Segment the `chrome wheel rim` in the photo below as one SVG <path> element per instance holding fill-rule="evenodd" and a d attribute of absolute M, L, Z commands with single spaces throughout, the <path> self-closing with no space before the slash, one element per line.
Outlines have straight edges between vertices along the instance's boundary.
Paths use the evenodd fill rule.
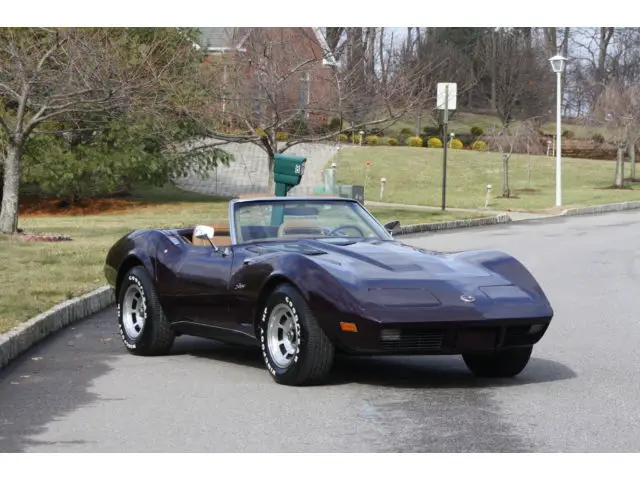
<path fill-rule="evenodd" d="M 135 341 L 141 335 L 146 319 L 146 307 L 142 291 L 138 285 L 132 283 L 124 294 L 122 319 L 123 327 L 128 337 Z"/>
<path fill-rule="evenodd" d="M 287 304 L 279 304 L 273 310 L 269 318 L 267 330 L 267 345 L 272 361 L 280 368 L 287 368 L 293 361 L 298 349 L 299 340 L 294 319 L 294 315 L 292 310 Z"/>

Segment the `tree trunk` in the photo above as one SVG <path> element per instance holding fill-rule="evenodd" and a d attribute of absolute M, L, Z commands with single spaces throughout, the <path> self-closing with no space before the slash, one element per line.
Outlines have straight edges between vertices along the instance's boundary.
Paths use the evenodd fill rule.
<path fill-rule="evenodd" d="M 543 27 L 544 35 L 547 45 L 547 54 L 551 56 L 555 55 L 558 51 L 557 38 L 557 27 Z"/>
<path fill-rule="evenodd" d="M 623 147 L 618 147 L 617 154 L 616 168 L 615 181 L 615 186 L 621 189 L 623 185 L 624 171 L 624 151 Z"/>
<path fill-rule="evenodd" d="M 598 47 L 598 60 L 596 72 L 596 82 L 600 83 L 605 80 L 606 70 L 605 72 L 607 51 L 614 31 L 614 27 L 600 27 L 600 41 Z"/>
<path fill-rule="evenodd" d="M 421 125 L 422 115 L 420 110 L 419 109 L 416 113 L 415 118 L 415 135 L 416 137 L 420 136 L 421 130 Z"/>
<path fill-rule="evenodd" d="M 528 141 L 527 144 L 527 148 L 528 166 L 527 173 L 528 179 L 527 184 L 529 189 L 531 189 L 532 169 L 532 157 L 530 154 L 530 146 Z"/>
<path fill-rule="evenodd" d="M 636 145 L 633 141 L 629 143 L 628 148 L 628 153 L 630 161 L 630 177 L 635 180 L 636 158 Z"/>
<path fill-rule="evenodd" d="M 491 37 L 491 45 L 492 49 L 491 56 L 491 85 L 490 108 L 493 113 L 497 110 L 497 100 L 496 83 L 497 69 L 496 65 L 497 59 L 496 60 L 497 55 L 496 34 L 495 30 L 492 30 Z"/>
<path fill-rule="evenodd" d="M 502 154 L 502 168 L 503 172 L 502 191 L 502 197 L 506 198 L 510 198 L 509 179 L 508 163 L 510 155 L 506 154 Z"/>
<path fill-rule="evenodd" d="M 375 67 L 376 67 L 375 60 L 375 43 L 377 32 L 375 27 L 368 27 L 367 32 L 366 39 L 367 53 L 368 58 L 367 61 L 367 74 L 369 82 L 374 77 L 376 72 Z"/>
<path fill-rule="evenodd" d="M 572 27 L 565 27 L 564 32 L 563 41 L 561 45 L 561 55 L 568 59 L 569 43 L 569 39 L 571 30 L 569 29 Z M 567 86 L 567 82 L 568 76 L 566 72 L 566 67 L 561 77 L 561 91 L 565 93 Z"/>
<path fill-rule="evenodd" d="M 18 222 L 19 189 L 20 181 L 20 167 L 21 147 L 20 143 L 11 142 L 7 147 L 7 153 L 4 164 L 4 176 L 2 200 L 0 215 L 0 232 L 11 234 L 17 232 Z"/>
<path fill-rule="evenodd" d="M 608 79 L 607 76 L 606 63 L 608 50 L 614 31 L 614 27 L 600 27 L 599 29 L 600 35 L 598 47 L 598 56 L 595 74 L 595 90 L 593 93 L 593 98 L 596 99 L 601 94 L 603 87 L 603 83 Z"/>
<path fill-rule="evenodd" d="M 384 35 L 385 37 L 384 27 L 381 26 L 379 36 L 379 48 L 380 74 L 381 82 L 383 89 L 387 86 L 387 72 L 388 70 L 385 65 L 384 44 Z"/>
<path fill-rule="evenodd" d="M 275 191 L 275 184 L 273 168 L 274 166 L 274 158 L 273 156 L 269 156 L 268 161 L 268 179 L 267 192 L 265 193 L 273 194 Z"/>

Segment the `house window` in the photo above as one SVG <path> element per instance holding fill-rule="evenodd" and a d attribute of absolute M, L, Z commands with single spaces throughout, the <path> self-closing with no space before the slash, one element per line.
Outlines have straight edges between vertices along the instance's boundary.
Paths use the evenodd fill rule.
<path fill-rule="evenodd" d="M 303 72 L 301 76 L 300 93 L 300 109 L 303 111 L 307 109 L 309 105 L 310 101 L 310 77 L 309 72 Z"/>

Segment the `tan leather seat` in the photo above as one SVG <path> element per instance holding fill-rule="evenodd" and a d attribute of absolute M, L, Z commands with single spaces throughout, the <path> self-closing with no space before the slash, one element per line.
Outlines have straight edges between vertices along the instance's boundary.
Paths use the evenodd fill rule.
<path fill-rule="evenodd" d="M 228 236 L 230 233 L 230 226 L 229 222 L 216 222 L 211 225 L 214 228 L 215 236 L 221 235 L 222 236 Z"/>
<path fill-rule="evenodd" d="M 278 237 L 287 236 L 291 236 L 300 237 L 322 235 L 322 227 L 315 222 L 308 220 L 288 220 L 281 224 L 278 230 Z"/>
<path fill-rule="evenodd" d="M 214 244 L 219 247 L 232 245 L 231 237 L 227 235 L 225 236 L 220 235 L 222 236 L 215 235 L 214 238 Z"/>
<path fill-rule="evenodd" d="M 271 197 L 275 197 L 276 195 L 272 193 L 248 193 L 246 194 L 242 194 L 238 195 L 238 199 L 254 198 Z"/>

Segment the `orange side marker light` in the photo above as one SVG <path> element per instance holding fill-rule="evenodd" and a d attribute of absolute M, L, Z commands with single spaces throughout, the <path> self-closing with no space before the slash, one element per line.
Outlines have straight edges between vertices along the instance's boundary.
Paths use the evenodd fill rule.
<path fill-rule="evenodd" d="M 340 326 L 342 331 L 353 332 L 358 332 L 357 328 L 355 323 L 347 322 L 340 322 Z"/>

